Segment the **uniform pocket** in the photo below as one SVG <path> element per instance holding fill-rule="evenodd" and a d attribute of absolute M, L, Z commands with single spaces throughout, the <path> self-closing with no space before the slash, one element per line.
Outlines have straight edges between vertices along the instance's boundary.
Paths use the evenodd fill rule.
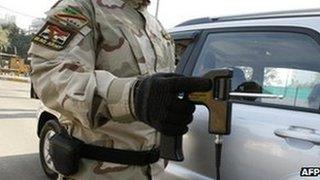
<path fill-rule="evenodd" d="M 114 28 L 113 30 L 107 30 L 103 32 L 104 39 L 101 45 L 101 50 L 99 53 L 97 64 L 97 68 L 103 70 L 107 70 L 113 74 L 118 77 L 128 77 L 135 76 L 140 74 L 139 67 L 136 60 L 135 56 L 132 51 L 131 45 L 120 29 L 117 32 Z"/>
<path fill-rule="evenodd" d="M 142 46 L 139 42 L 137 38 L 138 38 L 143 35 L 142 32 L 135 30 L 129 27 L 119 27 L 123 35 L 129 43 L 131 51 L 132 52 L 139 67 L 141 75 L 144 75 L 148 73 L 148 71 L 146 65 L 146 59 L 143 53 Z"/>

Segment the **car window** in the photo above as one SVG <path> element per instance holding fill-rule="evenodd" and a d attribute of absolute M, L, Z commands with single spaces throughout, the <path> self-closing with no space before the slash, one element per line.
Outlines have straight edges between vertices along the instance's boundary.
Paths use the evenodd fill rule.
<path fill-rule="evenodd" d="M 184 55 L 185 52 L 192 41 L 193 40 L 187 39 L 184 39 L 180 40 L 175 40 L 175 64 L 177 65 L 181 60 Z"/>
<path fill-rule="evenodd" d="M 232 82 L 232 91 L 236 92 L 255 93 L 278 95 L 278 98 L 238 98 L 241 100 L 275 104 L 315 109 L 319 109 L 320 105 L 320 46 L 314 39 L 305 34 L 289 32 L 235 32 L 230 33 L 217 33 L 209 34 L 200 54 L 196 65 L 193 72 L 193 76 L 200 76 L 214 68 L 234 68 L 234 76 Z"/>

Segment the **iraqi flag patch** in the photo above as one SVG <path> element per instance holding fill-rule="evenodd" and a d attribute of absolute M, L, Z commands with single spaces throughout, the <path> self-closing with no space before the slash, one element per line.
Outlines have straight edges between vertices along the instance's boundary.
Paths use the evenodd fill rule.
<path fill-rule="evenodd" d="M 48 48 L 54 50 L 59 51 L 65 49 L 65 48 L 74 36 L 75 34 L 76 33 L 71 30 L 67 29 L 56 25 L 49 22 L 47 22 L 43 27 L 35 36 L 31 41 L 37 44 Z"/>
<path fill-rule="evenodd" d="M 54 14 L 54 17 L 60 21 L 62 21 L 73 27 L 77 28 L 75 29 L 80 29 L 88 24 L 88 19 L 83 15 L 78 7 L 70 6 L 69 6 L 62 9 Z"/>

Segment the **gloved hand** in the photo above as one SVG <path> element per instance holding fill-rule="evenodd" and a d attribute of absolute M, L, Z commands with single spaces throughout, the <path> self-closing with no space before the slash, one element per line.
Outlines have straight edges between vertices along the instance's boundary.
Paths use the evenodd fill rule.
<path fill-rule="evenodd" d="M 195 109 L 195 105 L 190 101 L 185 98 L 179 98 L 179 94 L 183 93 L 186 94 L 193 92 L 202 92 L 210 90 L 213 85 L 209 79 L 193 77 L 185 77 L 185 76 L 172 73 L 160 73 L 150 76 L 148 76 L 138 81 L 134 89 L 134 99 L 135 113 L 138 119 L 154 128 L 164 134 L 169 136 L 184 135 L 188 130 L 187 125 L 192 122 Z"/>

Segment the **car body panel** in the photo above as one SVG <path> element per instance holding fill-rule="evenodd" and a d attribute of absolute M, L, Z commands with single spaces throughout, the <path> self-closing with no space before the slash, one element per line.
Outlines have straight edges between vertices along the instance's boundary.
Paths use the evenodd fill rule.
<path fill-rule="evenodd" d="M 231 136 L 226 137 L 224 149 L 223 153 L 225 154 L 222 167 L 222 174 L 223 179 L 233 179 L 236 177 L 240 179 L 274 179 L 285 179 L 290 173 L 298 177 L 302 166 L 319 166 L 320 153 L 320 147 L 309 142 L 290 139 L 284 139 L 275 135 L 273 131 L 280 129 L 287 129 L 291 126 L 296 126 L 310 128 L 319 130 L 320 126 L 320 115 L 311 113 L 294 111 L 275 108 L 262 107 L 251 105 L 233 104 L 233 129 Z"/>
<path fill-rule="evenodd" d="M 46 122 L 53 119 L 58 120 L 60 118 L 61 114 L 58 112 L 51 109 L 47 107 L 41 102 L 40 101 L 39 109 L 38 107 L 36 115 L 38 120 L 37 125 L 37 134 L 39 138 L 42 129 Z"/>
<path fill-rule="evenodd" d="M 299 177 L 301 167 L 308 166 L 319 167 L 320 151 L 320 147 L 308 142 L 289 139 L 285 139 L 275 136 L 274 131 L 278 129 L 286 129 L 291 126 L 301 126 L 309 128 L 316 128 L 318 131 L 320 127 L 320 115 L 306 112 L 301 112 L 265 107 L 259 107 L 252 105 L 233 103 L 232 131 L 230 136 L 226 136 L 223 151 L 221 173 L 222 179 L 232 180 L 233 179 L 248 180 L 255 179 L 264 180 L 289 179 L 295 177 Z M 185 161 L 181 163 L 174 163 L 176 166 L 170 166 L 166 169 L 169 178 L 175 176 L 176 169 L 185 169 L 183 173 L 195 174 L 199 174 L 198 178 L 191 176 L 186 179 L 206 179 L 215 177 L 215 168 L 214 164 L 215 158 L 214 137 L 208 133 L 208 110 L 202 106 L 198 106 L 194 117 L 194 121 L 190 127 L 190 132 L 184 136 L 184 147 Z"/>
<path fill-rule="evenodd" d="M 37 112 L 37 118 L 40 119 L 42 113 L 43 114 L 45 112 L 49 113 L 56 117 L 57 119 L 60 118 L 61 114 L 58 112 L 51 109 L 47 107 L 46 107 L 41 101 L 38 109 Z"/>

